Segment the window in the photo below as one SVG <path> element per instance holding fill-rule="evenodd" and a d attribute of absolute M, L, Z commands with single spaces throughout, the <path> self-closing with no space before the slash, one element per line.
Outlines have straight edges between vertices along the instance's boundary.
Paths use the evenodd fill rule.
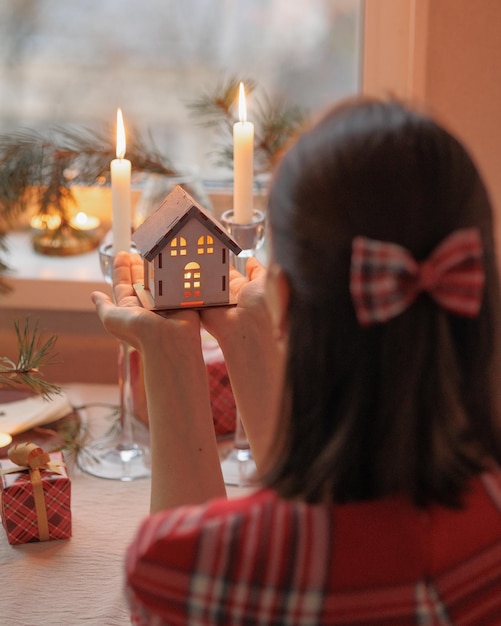
<path fill-rule="evenodd" d="M 209 235 L 205 236 L 201 236 L 198 238 L 197 245 L 198 246 L 197 251 L 198 255 L 207 254 L 213 254 L 214 250 L 213 246 L 214 242 L 213 237 Z"/>
<path fill-rule="evenodd" d="M 333 100 L 359 91 L 362 11 L 363 0 L 182 0 L 120 0 L 101 0 L 97 2 L 56 2 L 52 0 L 24 0 L 0 4 L 0 132 L 17 128 L 42 128 L 50 124 L 76 124 L 114 123 L 117 105 L 123 109 L 126 124 L 150 131 L 157 145 L 179 163 L 195 164 L 205 172 L 214 169 L 209 154 L 213 136 L 210 130 L 197 127 L 187 110 L 186 102 L 214 88 L 222 77 L 241 76 L 255 79 L 270 96 L 282 97 L 289 102 L 316 112 Z M 247 111 L 252 115 L 251 99 Z"/>
<path fill-rule="evenodd" d="M 190 298 L 192 295 L 196 297 L 200 297 L 201 277 L 200 264 L 194 262 L 190 262 L 185 266 L 183 278 L 184 278 L 184 294 L 185 298 Z"/>
<path fill-rule="evenodd" d="M 170 247 L 170 256 L 177 256 L 179 253 L 179 256 L 186 256 L 187 252 L 186 245 L 187 245 L 185 237 L 175 237 L 171 240 Z"/>

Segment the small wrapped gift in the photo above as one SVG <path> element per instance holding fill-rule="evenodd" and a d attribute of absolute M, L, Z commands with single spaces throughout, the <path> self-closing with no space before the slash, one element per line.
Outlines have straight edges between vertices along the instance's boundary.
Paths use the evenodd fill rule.
<path fill-rule="evenodd" d="M 71 537 L 71 483 L 67 473 L 62 452 L 46 453 L 34 443 L 23 443 L 11 447 L 8 452 L 9 459 L 0 459 L 1 507 L 2 520 L 10 545 L 55 539 L 63 539 Z"/>

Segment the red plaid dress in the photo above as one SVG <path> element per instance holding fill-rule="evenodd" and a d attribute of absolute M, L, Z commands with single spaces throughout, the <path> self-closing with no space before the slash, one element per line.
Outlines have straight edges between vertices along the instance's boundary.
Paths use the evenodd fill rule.
<path fill-rule="evenodd" d="M 295 625 L 446 626 L 492 626 L 501 624 L 501 473 L 490 473 L 473 480 L 462 511 L 436 506 L 419 511 L 402 497 L 339 506 L 309 505 L 296 501 L 285 501 L 269 490 L 263 490 L 243 499 L 214 501 L 202 506 L 184 507 L 150 516 L 144 522 L 127 554 L 127 583 L 134 624 L 182 626 L 221 625 Z"/>

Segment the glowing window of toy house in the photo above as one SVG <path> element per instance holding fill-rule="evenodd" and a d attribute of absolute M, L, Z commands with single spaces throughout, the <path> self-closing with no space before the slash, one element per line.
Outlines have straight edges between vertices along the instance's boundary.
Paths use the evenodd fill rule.
<path fill-rule="evenodd" d="M 194 262 L 190 262 L 185 266 L 184 271 L 184 289 L 187 290 L 195 289 L 199 289 L 201 285 L 200 276 L 201 278 L 200 265 Z M 185 296 L 188 297 L 191 295 L 188 291 L 185 291 Z"/>
<path fill-rule="evenodd" d="M 206 236 L 200 236 L 197 243 L 198 245 L 198 249 L 197 251 L 199 255 L 205 254 L 213 254 L 214 250 L 213 246 L 214 242 L 213 238 L 210 234 Z"/>
<path fill-rule="evenodd" d="M 186 239 L 183 237 L 175 237 L 171 240 L 170 247 L 170 256 L 177 256 L 178 254 L 181 256 L 186 256 L 187 252 L 186 245 Z"/>

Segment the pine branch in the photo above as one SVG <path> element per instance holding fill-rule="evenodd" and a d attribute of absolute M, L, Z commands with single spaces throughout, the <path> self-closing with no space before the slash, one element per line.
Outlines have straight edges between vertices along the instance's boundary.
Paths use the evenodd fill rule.
<path fill-rule="evenodd" d="M 0 255 L 6 250 L 3 241 L 5 232 L 30 205 L 35 204 L 39 212 L 45 214 L 58 214 L 61 218 L 61 229 L 67 227 L 70 207 L 75 204 L 72 188 L 74 184 L 86 185 L 103 184 L 109 182 L 110 161 L 115 157 L 114 130 L 110 127 L 103 127 L 99 129 L 59 127 L 50 128 L 46 133 L 26 129 L 0 135 Z M 149 133 L 144 138 L 132 128 L 127 144 L 127 157 L 133 161 L 135 171 L 171 176 L 177 174 L 168 158 L 160 152 Z M 0 277 L 0 292 L 4 292 L 8 285 Z M 8 268 L 0 258 L 0 274 Z"/>
<path fill-rule="evenodd" d="M 277 98 L 271 100 L 263 90 L 259 89 L 255 81 L 248 79 L 244 82 L 247 94 L 255 93 L 255 107 L 253 111 L 255 130 L 255 172 L 270 172 L 287 143 L 299 130 L 305 121 L 306 113 L 297 106 L 288 107 L 283 99 Z M 216 166 L 232 168 L 233 164 L 232 129 L 238 118 L 236 105 L 240 81 L 233 76 L 225 81 L 219 81 L 213 91 L 203 94 L 198 98 L 186 104 L 192 117 L 198 119 L 198 124 L 211 129 L 223 139 L 210 154 Z"/>
<path fill-rule="evenodd" d="M 19 352 L 18 358 L 16 363 L 6 357 L 0 357 L 0 384 L 8 387 L 25 386 L 37 394 L 47 398 L 52 394 L 59 394 L 61 391 L 60 387 L 45 380 L 41 371 L 42 368 L 56 363 L 53 351 L 57 339 L 55 335 L 46 340 L 39 331 L 37 321 L 32 331 L 27 318 L 23 329 L 21 329 L 19 323 L 15 321 L 15 328 L 18 342 Z"/>
<path fill-rule="evenodd" d="M 71 169 L 68 173 L 72 183 L 87 184 L 93 184 L 97 181 L 102 182 L 109 182 L 109 170 L 110 162 L 115 156 L 115 148 L 111 139 L 113 132 L 112 128 L 90 129 L 70 129 L 58 126 L 55 130 L 57 146 L 72 156 Z M 145 138 L 136 131 L 133 128 L 127 142 L 127 157 L 134 162 L 134 171 L 154 173 L 169 176 L 176 175 L 175 170 L 166 156 L 161 153 L 155 144 L 150 131 Z"/>
<path fill-rule="evenodd" d="M 57 213 L 64 218 L 68 207 L 74 201 L 71 189 L 73 184 L 92 184 L 108 182 L 110 161 L 116 156 L 112 129 L 99 129 L 54 127 L 44 134 L 29 129 L 0 135 L 0 221 L 10 226 L 19 215 L 26 210 L 28 203 L 35 201 L 41 213 Z M 150 135 L 146 139 L 132 131 L 127 146 L 127 155 L 134 163 L 134 171 L 155 173 L 168 176 L 176 173 L 169 161 L 156 147 Z"/>
<path fill-rule="evenodd" d="M 212 91 L 201 95 L 200 97 L 188 102 L 187 106 L 191 113 L 192 117 L 198 118 L 200 126 L 223 128 L 231 133 L 233 123 L 239 118 L 233 113 L 238 109 L 234 107 L 237 101 L 240 80 L 235 77 L 231 77 L 225 81 L 221 79 Z M 256 84 L 254 80 L 245 78 L 244 82 L 247 96 L 253 92 L 256 88 Z"/>
<path fill-rule="evenodd" d="M 270 100 L 265 94 L 262 100 L 258 101 L 255 113 L 256 125 L 255 135 L 257 168 L 266 171 L 273 168 L 286 146 L 299 131 L 305 122 L 305 114 L 298 106 L 287 107 L 282 99 Z"/>

